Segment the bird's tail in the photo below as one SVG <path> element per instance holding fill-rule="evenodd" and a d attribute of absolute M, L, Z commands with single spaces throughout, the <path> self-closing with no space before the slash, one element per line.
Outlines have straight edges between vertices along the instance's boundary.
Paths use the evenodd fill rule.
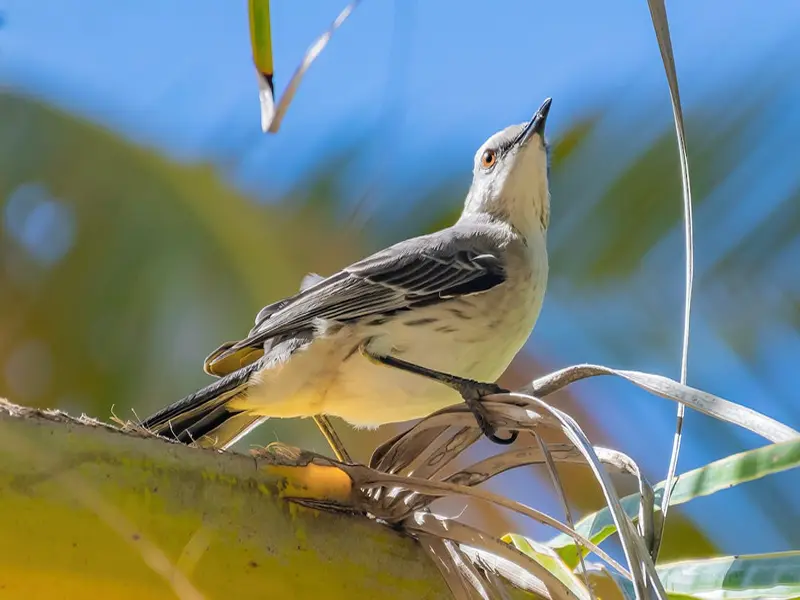
<path fill-rule="evenodd" d="M 300 332 L 292 336 L 281 336 L 266 341 L 262 348 L 244 348 L 223 359 L 218 358 L 236 344 L 231 341 L 224 344 L 205 360 L 205 372 L 221 377 L 218 381 L 166 407 L 143 421 L 141 426 L 154 433 L 186 444 L 223 449 L 228 448 L 268 417 L 230 408 L 231 401 L 237 397 L 247 393 L 251 376 L 259 370 L 281 358 L 290 356 L 294 351 L 311 341 L 311 332 Z M 273 312 L 282 308 L 288 301 L 284 300 L 265 307 L 258 315 L 257 322 L 265 319 Z M 304 290 L 323 280 L 321 276 L 312 273 L 304 276 L 299 290 Z"/>
<path fill-rule="evenodd" d="M 224 449 L 232 445 L 251 430 L 265 420 L 266 417 L 230 408 L 230 402 L 238 396 L 247 393 L 248 381 L 251 375 L 259 366 L 258 362 L 218 380 L 212 384 L 164 408 L 143 421 L 140 425 L 155 434 L 187 444 L 205 447 Z"/>

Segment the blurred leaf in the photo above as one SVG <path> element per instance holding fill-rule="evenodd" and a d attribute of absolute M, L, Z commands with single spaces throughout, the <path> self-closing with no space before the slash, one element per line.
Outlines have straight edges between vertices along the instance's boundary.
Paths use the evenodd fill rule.
<path fill-rule="evenodd" d="M 612 569 L 608 569 L 604 564 L 592 564 L 587 565 L 590 584 L 596 597 L 605 600 L 637 600 L 634 587 L 631 581 Z"/>
<path fill-rule="evenodd" d="M 800 551 L 744 556 L 730 556 L 701 560 L 683 561 L 666 564 L 657 567 L 659 575 L 668 591 L 700 597 L 745 600 L 766 598 L 777 599 L 800 598 Z"/>
<path fill-rule="evenodd" d="M 676 478 L 671 499 L 671 506 L 685 503 L 696 498 L 713 494 L 717 492 L 773 474 L 800 466 L 800 438 L 777 444 L 773 444 L 728 457 L 705 466 L 685 473 Z M 586 516 L 576 526 L 576 531 L 598 545 L 616 531 L 609 509 L 605 508 L 597 512 Z M 547 544 L 555 549 L 566 563 L 574 569 L 578 563 L 578 551 L 573 539 L 560 533 Z M 639 507 L 639 494 L 633 494 L 621 499 L 624 510 L 633 519 L 637 518 Z M 660 502 L 663 492 L 664 481 L 654 486 L 656 503 Z"/>
<path fill-rule="evenodd" d="M 576 574 L 570 569 L 553 549 L 547 545 L 516 534 L 508 534 L 500 538 L 544 567 L 557 578 L 578 598 L 589 598 L 589 593 L 584 584 Z"/>
<path fill-rule="evenodd" d="M 0 392 L 24 403 L 56 407 L 70 402 L 103 418 L 111 405 L 146 412 L 180 396 L 206 381 L 201 368 L 203 357 L 220 342 L 250 327 L 254 313 L 267 303 L 293 292 L 306 271 L 330 272 L 361 254 L 359 237 L 330 227 L 324 220 L 295 221 L 292 206 L 258 205 L 226 184 L 209 167 L 176 163 L 129 143 L 96 126 L 19 96 L 0 95 L 0 158 L 5 166 L 0 175 L 0 207 L 8 217 L 0 230 L 0 251 L 5 267 L 0 273 L 0 367 L 5 368 L 28 347 L 40 348 L 30 374 L 17 370 L 15 378 L 31 388 L 29 396 L 7 379 Z M 57 260 L 44 264 L 36 256 L 54 235 L 23 237 L 44 227 L 37 219 L 42 207 L 56 207 L 70 218 L 51 223 L 54 234 L 68 222 L 73 224 L 73 238 Z"/>
<path fill-rule="evenodd" d="M 679 506 L 670 510 L 667 528 L 669 534 L 663 538 L 658 558 L 662 562 L 673 560 L 718 555 L 722 553 L 707 532 L 702 521 L 698 523 L 688 517 Z"/>
<path fill-rule="evenodd" d="M 743 232 L 736 242 L 715 264 L 708 274 L 709 279 L 720 279 L 740 284 L 744 282 L 762 278 L 764 269 L 774 262 L 786 252 L 791 250 L 791 245 L 797 240 L 798 224 L 800 220 L 800 183 L 787 196 L 787 197 L 776 205 L 765 218 L 753 224 Z"/>
<path fill-rule="evenodd" d="M 596 597 L 605 600 L 635 600 L 636 596 L 632 582 L 621 575 L 612 570 L 608 569 L 603 565 L 596 565 L 589 571 L 591 584 Z M 699 600 L 693 596 L 671 592 L 667 589 L 667 597 L 671 600 Z"/>
<path fill-rule="evenodd" d="M 588 138 L 594 131 L 601 116 L 595 114 L 588 117 L 579 119 L 572 123 L 566 131 L 550 145 L 550 167 L 554 170 L 561 168 L 579 149 L 581 149 Z"/>
<path fill-rule="evenodd" d="M 629 129 L 609 135 L 598 141 L 590 128 L 580 145 L 592 150 L 581 155 L 574 149 L 576 159 L 562 164 L 552 172 L 554 207 L 553 229 L 566 243 L 556 245 L 551 253 L 553 273 L 560 277 L 568 276 L 577 285 L 604 285 L 632 275 L 640 268 L 642 258 L 678 226 L 681 218 L 679 165 L 675 155 L 673 131 L 665 128 L 621 165 L 617 163 L 614 152 L 604 156 L 601 149 L 628 147 L 636 138 Z M 703 107 L 694 110 L 687 119 L 687 127 L 694 141 L 689 149 L 696 210 L 704 204 L 713 190 L 724 182 L 746 157 L 752 148 L 744 142 L 752 131 L 752 115 L 776 93 L 771 87 L 754 92 L 737 88 L 734 93 L 739 94 L 740 102 L 730 108 L 724 120 L 706 113 Z M 607 169 L 614 173 L 612 181 L 598 179 Z M 648 114 L 641 123 L 641 127 L 649 127 L 654 115 Z M 570 200 L 566 217 L 562 213 L 564 198 Z M 674 267 L 681 267 L 679 258 Z M 586 197 L 575 197 L 576 192 Z M 578 218 L 572 216 L 577 210 Z"/>

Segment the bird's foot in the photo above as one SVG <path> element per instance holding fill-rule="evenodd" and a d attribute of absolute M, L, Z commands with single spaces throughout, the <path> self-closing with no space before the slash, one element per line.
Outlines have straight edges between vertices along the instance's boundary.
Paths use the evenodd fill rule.
<path fill-rule="evenodd" d="M 508 438 L 501 438 L 497 436 L 495 428 L 490 423 L 486 409 L 482 403 L 482 399 L 488 395 L 505 393 L 508 391 L 493 383 L 484 383 L 466 379 L 462 379 L 454 387 L 459 393 L 474 416 L 483 434 L 490 440 L 495 443 L 502 445 L 511 445 L 518 437 L 518 431 L 512 431 Z"/>

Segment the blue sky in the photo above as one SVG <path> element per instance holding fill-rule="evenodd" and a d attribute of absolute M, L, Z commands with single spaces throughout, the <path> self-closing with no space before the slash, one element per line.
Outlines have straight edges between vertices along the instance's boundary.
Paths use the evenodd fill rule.
<path fill-rule="evenodd" d="M 396 197 L 450 174 L 468 175 L 474 150 L 495 130 L 529 117 L 546 95 L 555 98 L 549 124 L 556 133 L 588 109 L 614 102 L 606 127 L 625 127 L 645 107 L 658 109 L 653 134 L 672 119 L 667 88 L 645 0 L 618 2 L 507 0 L 499 3 L 366 0 L 341 28 L 307 75 L 277 137 L 260 133 L 256 82 L 250 57 L 246 1 L 212 0 L 127 1 L 89 0 L 0 0 L 0 85 L 45 99 L 181 160 L 234 161 L 233 179 L 247 190 L 259 194 L 286 189 L 318 161 L 355 140 L 370 145 L 360 175 L 379 168 Z M 795 62 L 800 55 L 800 5 L 794 0 L 709 0 L 701 2 L 667 2 L 684 105 L 690 105 L 719 89 L 770 53 Z M 272 0 L 272 16 L 277 90 L 282 90 L 310 43 L 327 28 L 344 5 L 342 0 Z M 550 306 L 548 324 L 536 333 L 559 354 L 558 341 L 569 335 L 572 355 L 597 356 L 597 344 L 573 325 L 566 311 Z M 697 358 L 705 351 L 717 359 L 708 369 L 740 369 L 735 357 L 725 357 L 724 346 L 697 323 Z M 673 407 L 666 405 L 652 413 L 668 447 Z M 702 438 L 687 444 L 687 467 L 703 459 Z M 767 394 L 746 373 L 740 383 L 752 399 Z M 692 371 L 703 377 L 702 361 Z M 354 188 L 364 183 L 355 176 Z"/>
<path fill-rule="evenodd" d="M 319 158 L 359 133 L 377 132 L 376 149 L 389 163 L 401 163 L 391 171 L 394 177 L 436 175 L 443 169 L 467 171 L 474 148 L 492 131 L 528 117 L 546 95 L 555 98 L 552 122 L 555 130 L 585 109 L 617 96 L 621 110 L 634 110 L 642 95 L 659 100 L 665 120 L 670 118 L 667 94 L 646 2 L 544 2 L 521 0 L 492 3 L 476 2 L 365 1 L 338 33 L 307 76 L 278 137 L 259 135 L 255 82 L 250 59 L 246 3 L 217 0 L 110 2 L 103 0 L 5 0 L 5 27 L 0 34 L 0 84 L 24 90 L 119 130 L 139 142 L 155 145 L 182 159 L 212 159 L 229 149 L 240 155 L 240 181 L 246 185 L 285 187 Z M 764 2 L 718 1 L 668 3 L 684 102 L 688 104 L 765 52 L 787 44 L 796 53 L 799 45 L 790 38 L 800 26 L 800 11 L 793 0 Z M 333 0 L 276 1 L 272 5 L 276 83 L 280 91 L 310 43 L 325 30 L 344 4 Z"/>

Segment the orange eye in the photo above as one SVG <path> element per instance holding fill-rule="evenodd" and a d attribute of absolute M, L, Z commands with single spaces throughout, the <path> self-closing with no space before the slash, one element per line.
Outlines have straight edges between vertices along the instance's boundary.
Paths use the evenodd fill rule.
<path fill-rule="evenodd" d="M 496 152 L 488 148 L 483 154 L 481 158 L 481 164 L 483 168 L 491 168 L 495 164 L 497 157 Z"/>

